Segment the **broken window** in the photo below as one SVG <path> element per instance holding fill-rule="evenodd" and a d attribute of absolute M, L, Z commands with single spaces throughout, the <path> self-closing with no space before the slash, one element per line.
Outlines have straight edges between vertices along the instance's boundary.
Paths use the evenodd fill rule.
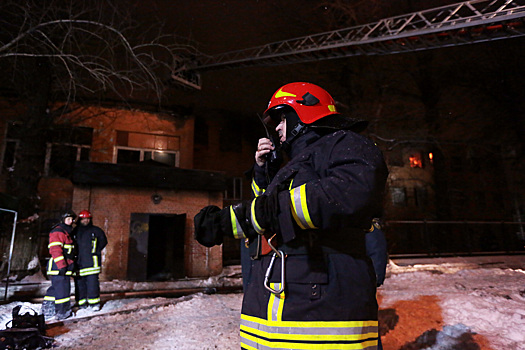
<path fill-rule="evenodd" d="M 46 154 L 45 167 L 44 171 L 46 176 L 50 176 L 69 177 L 72 173 L 75 161 L 89 161 L 90 151 L 91 147 L 87 145 L 51 143 L 47 143 Z"/>
<path fill-rule="evenodd" d="M 45 176 L 71 177 L 75 161 L 89 161 L 91 148 L 93 129 L 84 127 L 64 127 L 58 126 L 50 130 L 52 137 L 49 138 L 54 141 L 46 143 L 46 153 L 44 170 Z"/>

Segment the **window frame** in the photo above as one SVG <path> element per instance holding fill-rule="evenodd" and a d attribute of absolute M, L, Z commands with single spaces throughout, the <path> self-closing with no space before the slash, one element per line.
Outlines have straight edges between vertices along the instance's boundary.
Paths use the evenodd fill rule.
<path fill-rule="evenodd" d="M 123 146 L 119 146 L 114 146 L 113 158 L 112 163 L 117 164 L 124 164 L 122 163 L 117 163 L 118 156 L 118 152 L 121 148 L 123 150 L 136 151 L 140 151 L 139 161 L 144 161 L 144 152 L 152 152 L 152 160 L 155 160 L 154 156 L 156 152 L 162 152 L 171 154 L 175 154 L 175 165 L 172 167 L 179 167 L 180 159 L 180 150 L 169 150 L 149 148 L 142 148 Z"/>
<path fill-rule="evenodd" d="M 77 152 L 75 161 L 81 161 L 81 153 L 83 148 L 89 150 L 89 161 L 91 158 L 91 145 L 86 145 L 69 143 L 57 142 L 46 142 L 46 151 L 44 167 L 44 176 L 49 176 L 50 166 L 53 146 L 64 146 L 75 147 L 77 148 Z"/>

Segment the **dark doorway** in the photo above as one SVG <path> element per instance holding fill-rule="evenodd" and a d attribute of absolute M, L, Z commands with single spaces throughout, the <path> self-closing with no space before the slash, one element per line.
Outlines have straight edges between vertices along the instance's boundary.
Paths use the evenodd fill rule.
<path fill-rule="evenodd" d="M 166 214 L 153 214 L 131 213 L 129 250 L 128 259 L 128 279 L 136 281 L 164 281 L 177 279 L 185 277 L 184 268 L 184 238 L 186 215 Z"/>

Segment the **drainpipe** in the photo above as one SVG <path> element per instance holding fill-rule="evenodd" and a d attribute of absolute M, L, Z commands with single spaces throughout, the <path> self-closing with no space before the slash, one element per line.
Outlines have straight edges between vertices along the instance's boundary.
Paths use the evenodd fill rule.
<path fill-rule="evenodd" d="M 15 211 L 7 209 L 0 208 L 0 211 L 2 211 L 14 213 L 13 229 L 12 232 L 10 247 L 8 261 L 8 266 L 6 280 L 5 290 L 4 301 L 7 301 L 7 297 L 9 280 L 11 265 L 12 256 L 14 244 L 15 234 L 17 219 L 17 211 Z"/>

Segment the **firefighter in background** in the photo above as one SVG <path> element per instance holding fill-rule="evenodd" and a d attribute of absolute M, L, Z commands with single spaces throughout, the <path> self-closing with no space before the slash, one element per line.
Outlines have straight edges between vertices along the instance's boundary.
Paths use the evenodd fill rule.
<path fill-rule="evenodd" d="M 80 309 L 90 308 L 93 312 L 100 310 L 100 294 L 99 275 L 101 271 L 101 253 L 107 244 L 107 238 L 103 230 L 98 227 L 93 225 L 91 212 L 84 210 L 79 213 L 79 222 L 73 231 L 73 235 L 78 252 L 77 265 L 77 273 L 75 276 L 75 283 L 76 299 Z"/>
<path fill-rule="evenodd" d="M 248 240 L 252 260 L 250 276 L 245 290 L 241 314 L 241 348 L 246 349 L 265 348 L 308 349 L 325 348 L 350 349 L 376 349 L 378 345 L 378 307 L 376 299 L 376 277 L 371 259 L 367 256 L 365 238 L 374 218 L 381 215 L 383 194 L 388 172 L 382 154 L 372 141 L 358 134 L 366 126 L 365 122 L 341 116 L 336 109 L 334 99 L 323 89 L 311 83 L 291 83 L 282 87 L 274 94 L 264 115 L 269 123 L 274 121 L 284 151 L 288 154 L 289 160 L 273 177 L 269 175 L 267 156 L 276 148 L 268 138 L 259 140 L 252 186 L 258 195 L 254 200 L 243 202 L 220 210 L 217 206 L 204 207 L 194 218 L 196 240 L 208 247 L 221 244 L 225 235 Z"/>
<path fill-rule="evenodd" d="M 58 320 L 64 319 L 71 316 L 70 294 L 71 290 L 71 276 L 74 269 L 75 249 L 71 233 L 73 228 L 72 225 L 76 217 L 75 212 L 69 211 L 62 215 L 62 221 L 53 227 L 49 234 L 49 244 L 48 246 L 51 257 L 48 264 L 47 270 L 47 274 L 51 281 L 51 285 L 48 289 L 44 298 L 42 309 L 43 314 L 46 319 L 56 318 Z"/>

